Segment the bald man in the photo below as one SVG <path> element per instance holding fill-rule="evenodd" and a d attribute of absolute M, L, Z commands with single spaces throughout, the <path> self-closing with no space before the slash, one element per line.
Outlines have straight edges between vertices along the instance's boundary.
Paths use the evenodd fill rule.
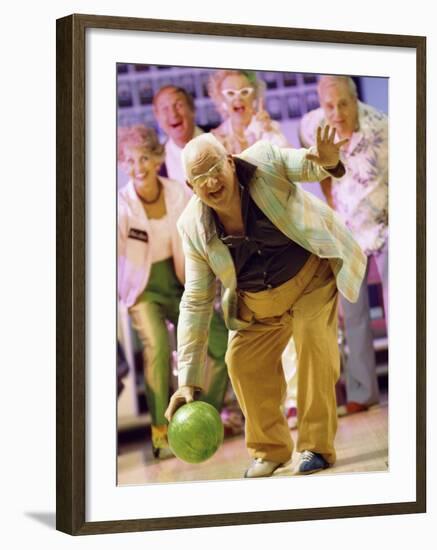
<path fill-rule="evenodd" d="M 259 142 L 238 155 L 228 155 L 220 142 L 209 133 L 194 139 L 183 149 L 183 159 L 188 183 L 195 192 L 179 222 L 186 260 L 186 285 L 182 300 L 178 332 L 179 388 L 170 401 L 166 416 L 169 420 L 179 406 L 194 399 L 196 390 L 202 387 L 202 367 L 206 350 L 209 319 L 212 312 L 216 276 L 223 285 L 222 301 L 225 323 L 232 332 L 226 357 L 231 382 L 246 419 L 246 447 L 253 460 L 244 477 L 267 477 L 291 458 L 294 444 L 282 409 L 286 386 L 281 363 L 281 355 L 291 336 L 295 337 L 298 359 L 298 396 L 299 430 L 297 449 L 301 454 L 297 473 L 306 474 L 324 470 L 336 461 L 334 442 L 337 426 L 335 384 L 339 374 L 339 352 L 337 342 L 337 311 L 338 289 L 352 301 L 356 299 L 365 269 L 365 257 L 350 233 L 330 208 L 294 183 L 343 176 L 344 168 L 339 159 L 339 149 L 346 141 L 334 142 L 335 132 L 318 133 L 317 147 L 312 150 L 281 149 L 267 142 Z"/>
<path fill-rule="evenodd" d="M 388 120 L 386 115 L 358 100 L 355 82 L 348 76 L 322 76 L 317 84 L 321 107 L 304 115 L 300 127 L 301 142 L 306 146 L 315 143 L 317 130 L 321 126 L 329 125 L 337 130 L 338 136 L 350 139 L 341 149 L 341 156 L 346 168 L 346 174 L 339 182 L 329 177 L 320 184 L 331 207 L 335 209 L 354 236 L 368 258 L 374 257 L 382 285 L 385 316 L 388 325 Z M 379 394 L 372 334 L 367 279 L 366 275 L 356 302 L 351 304 L 347 299 L 341 299 L 344 320 L 345 334 L 349 351 L 346 366 L 346 410 L 349 415 L 367 410 L 370 406 L 379 402 Z"/>

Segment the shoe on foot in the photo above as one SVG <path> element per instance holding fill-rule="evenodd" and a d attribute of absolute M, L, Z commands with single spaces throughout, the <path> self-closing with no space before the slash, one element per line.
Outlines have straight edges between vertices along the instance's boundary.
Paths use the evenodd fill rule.
<path fill-rule="evenodd" d="M 171 451 L 170 447 L 156 448 L 152 446 L 153 455 L 155 459 L 163 460 L 174 457 L 175 456 L 173 452 Z"/>
<path fill-rule="evenodd" d="M 352 401 L 350 401 L 346 403 L 346 410 L 348 415 L 353 414 L 361 412 L 367 411 L 369 407 L 367 405 Z"/>
<path fill-rule="evenodd" d="M 250 478 L 267 477 L 271 476 L 276 469 L 280 467 L 283 463 L 265 460 L 260 458 L 255 458 L 252 462 L 251 466 L 247 469 L 244 475 L 245 478 Z"/>
<path fill-rule="evenodd" d="M 320 471 L 329 467 L 330 465 L 323 457 L 321 454 L 307 450 L 306 450 L 301 453 L 301 455 L 297 473 L 300 474 L 309 474 L 314 473 Z"/>
<path fill-rule="evenodd" d="M 171 450 L 168 443 L 167 434 L 168 429 L 166 425 L 151 425 L 152 443 L 152 448 L 153 456 L 157 459 L 164 459 L 169 458 L 174 456 L 174 454 Z"/>
<path fill-rule="evenodd" d="M 337 407 L 337 417 L 343 417 L 362 412 L 368 411 L 370 406 L 359 403 L 354 401 L 350 401 L 345 404 Z"/>

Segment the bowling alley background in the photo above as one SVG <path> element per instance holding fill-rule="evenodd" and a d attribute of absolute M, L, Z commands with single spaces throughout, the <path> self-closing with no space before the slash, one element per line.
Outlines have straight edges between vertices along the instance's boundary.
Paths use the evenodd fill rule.
<path fill-rule="evenodd" d="M 193 97 L 196 110 L 196 124 L 206 132 L 218 126 L 222 120 L 207 92 L 207 81 L 214 69 L 117 63 L 117 120 L 118 128 L 141 124 L 155 128 L 162 143 L 166 139 L 153 114 L 152 104 L 155 93 L 164 85 L 174 85 L 186 89 Z M 118 455 L 123 458 L 124 469 L 129 453 L 137 453 L 137 459 L 147 466 L 151 457 L 145 446 L 150 446 L 150 417 L 145 399 L 142 348 L 135 331 L 131 329 L 128 317 L 122 318 L 119 311 L 118 322 L 118 333 L 126 335 L 122 340 L 126 364 L 118 371 L 119 387 L 124 386 L 117 399 Z M 299 147 L 298 128 L 301 117 L 307 112 L 319 107 L 317 91 L 318 74 L 257 71 L 257 77 L 265 82 L 264 106 L 271 118 L 279 123 L 283 132 L 292 146 Z M 388 341 L 383 307 L 382 290 L 377 270 L 372 260 L 370 264 L 368 288 L 379 387 L 383 394 L 388 395 Z M 359 99 L 388 114 L 388 79 L 382 78 L 353 76 Z M 169 337 L 173 350 L 170 376 L 172 389 L 177 388 L 177 363 L 175 327 L 168 322 Z M 337 398 L 339 406 L 345 401 L 344 372 L 337 386 Z M 301 184 L 307 190 L 317 195 L 320 199 L 325 200 L 318 183 Z M 127 182 L 126 174 L 119 168 L 117 174 L 117 186 L 120 190 Z M 234 396 L 230 387 L 227 399 L 232 400 Z M 157 482 L 160 476 L 157 472 Z"/>

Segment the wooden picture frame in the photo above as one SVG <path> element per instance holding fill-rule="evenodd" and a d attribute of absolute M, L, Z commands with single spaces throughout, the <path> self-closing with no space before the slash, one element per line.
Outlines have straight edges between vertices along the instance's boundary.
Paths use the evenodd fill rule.
<path fill-rule="evenodd" d="M 426 228 L 426 41 L 424 37 L 258 26 L 84 15 L 71 15 L 57 21 L 57 291 L 57 520 L 57 530 L 74 535 L 264 523 L 268 523 L 426 512 Z M 416 296 L 416 498 L 406 502 L 395 502 L 342 506 L 180 516 L 102 521 L 86 521 L 86 426 L 87 418 L 86 395 L 86 249 L 86 154 L 85 129 L 87 112 L 85 103 L 86 71 L 86 34 L 88 29 L 106 29 L 126 31 L 199 35 L 282 41 L 293 41 L 403 48 L 414 51 L 416 59 L 416 217 L 417 221 Z"/>

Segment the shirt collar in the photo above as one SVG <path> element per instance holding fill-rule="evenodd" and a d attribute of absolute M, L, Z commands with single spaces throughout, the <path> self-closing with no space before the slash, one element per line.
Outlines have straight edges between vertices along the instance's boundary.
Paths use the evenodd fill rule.
<path fill-rule="evenodd" d="M 233 156 L 234 163 L 235 163 L 237 178 L 241 186 L 247 187 L 249 183 L 252 179 L 257 168 L 255 165 L 237 156 Z"/>
<path fill-rule="evenodd" d="M 171 150 L 176 151 L 179 155 L 182 150 L 184 148 L 179 146 L 169 137 L 167 137 L 167 139 L 165 143 L 166 148 L 170 148 Z M 193 138 L 198 136 L 204 133 L 202 129 L 200 127 L 196 126 L 194 128 Z"/>

